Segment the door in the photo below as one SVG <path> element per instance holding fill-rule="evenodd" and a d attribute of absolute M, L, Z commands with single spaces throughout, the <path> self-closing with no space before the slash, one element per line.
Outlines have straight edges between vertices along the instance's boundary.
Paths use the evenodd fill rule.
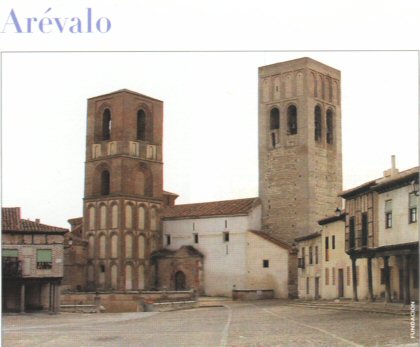
<path fill-rule="evenodd" d="M 181 271 L 177 271 L 175 275 L 175 290 L 179 291 L 181 290 L 185 290 L 186 288 L 186 279 L 185 274 Z"/>
<path fill-rule="evenodd" d="M 319 299 L 320 295 L 319 294 L 319 277 L 315 277 L 315 298 L 316 300 Z"/>
<path fill-rule="evenodd" d="M 344 273 L 343 269 L 338 269 L 338 297 L 344 297 Z"/>

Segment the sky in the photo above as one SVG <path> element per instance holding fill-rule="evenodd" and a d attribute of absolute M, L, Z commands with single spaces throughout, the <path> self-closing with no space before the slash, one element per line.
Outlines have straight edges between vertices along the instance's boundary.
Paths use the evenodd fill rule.
<path fill-rule="evenodd" d="M 23 218 L 38 219 L 47 224 L 68 227 L 67 219 L 82 216 L 82 201 L 84 190 L 84 172 L 87 98 L 126 88 L 164 101 L 164 189 L 179 194 L 178 203 L 190 203 L 258 196 L 258 67 L 305 56 L 318 60 L 341 71 L 343 159 L 343 187 L 347 189 L 381 176 L 391 165 L 391 155 L 396 155 L 397 166 L 401 171 L 418 165 L 418 53 L 408 44 L 399 46 L 407 37 L 387 36 L 394 49 L 383 50 L 374 43 L 383 42 L 382 36 L 370 44 L 372 49 L 366 50 L 371 33 L 367 31 L 365 41 L 349 40 L 346 49 L 337 32 L 331 32 L 330 43 L 311 41 L 313 32 L 305 39 L 297 26 L 295 36 L 302 39 L 300 45 L 283 45 L 278 35 L 256 35 L 262 32 L 256 27 L 248 45 L 244 44 L 244 36 L 235 31 L 238 40 L 232 42 L 232 23 L 228 17 L 236 10 L 228 5 L 223 7 L 221 19 L 210 37 L 208 26 L 202 27 L 197 15 L 187 19 L 197 27 L 197 33 L 183 21 L 183 8 L 158 7 L 162 0 L 153 5 L 147 4 L 147 11 L 161 15 L 165 30 L 155 23 L 152 30 L 141 36 L 141 24 L 126 32 L 125 40 L 119 40 L 124 24 L 108 36 L 109 41 L 105 43 L 103 34 L 98 40 L 49 37 L 33 34 L 39 41 L 20 36 L 18 40 L 3 35 L 1 63 L 2 159 L 2 207 L 21 206 Z M 202 14 L 205 24 L 216 12 L 215 7 L 200 7 L 187 1 L 180 1 L 194 15 Z M 245 2 L 237 19 L 235 29 L 246 28 L 246 20 L 253 11 L 262 11 L 254 4 Z M 394 15 L 386 1 L 387 6 L 376 12 L 379 24 L 386 24 L 385 17 Z M 122 14 L 114 11 L 113 26 L 122 23 Z M 358 18 L 361 25 L 368 25 L 370 16 L 366 13 Z M 180 25 L 171 27 L 174 12 L 179 16 Z M 112 10 L 111 2 L 105 1 L 103 7 L 94 10 Z M 404 26 L 414 25 L 409 11 Z M 166 31 L 169 37 L 164 41 L 152 40 L 150 36 L 161 39 Z M 172 40 L 174 33 L 185 34 L 176 41 Z M 270 20 L 264 30 L 273 30 Z M 133 13 L 127 9 L 127 22 Z M 356 27 L 352 33 L 361 36 Z M 326 30 L 323 23 L 318 29 Z"/>

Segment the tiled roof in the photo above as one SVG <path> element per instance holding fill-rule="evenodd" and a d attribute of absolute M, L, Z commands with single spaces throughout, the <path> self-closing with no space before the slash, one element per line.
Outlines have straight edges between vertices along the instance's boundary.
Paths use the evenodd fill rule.
<path fill-rule="evenodd" d="M 380 190 L 386 188 L 391 188 L 396 186 L 402 182 L 417 179 L 418 182 L 419 170 L 419 166 L 397 173 L 394 175 L 386 177 L 382 177 L 365 183 L 356 187 L 346 190 L 340 193 L 339 196 L 346 198 L 360 194 L 370 190 Z"/>
<path fill-rule="evenodd" d="M 20 228 L 20 208 L 18 207 L 11 207 L 9 208 L 2 208 L 2 230 L 19 230 Z"/>
<path fill-rule="evenodd" d="M 183 218 L 193 218 L 213 216 L 243 215 L 247 214 L 258 202 L 259 198 L 247 198 L 243 199 L 239 199 L 221 201 L 176 205 L 172 207 L 167 207 L 162 213 L 162 219 Z"/>
<path fill-rule="evenodd" d="M 68 229 L 42 224 L 38 222 L 22 219 L 20 217 L 20 210 L 19 206 L 14 208 L 2 208 L 2 232 L 6 231 L 23 232 L 41 232 L 43 233 L 48 232 L 68 232 Z"/>

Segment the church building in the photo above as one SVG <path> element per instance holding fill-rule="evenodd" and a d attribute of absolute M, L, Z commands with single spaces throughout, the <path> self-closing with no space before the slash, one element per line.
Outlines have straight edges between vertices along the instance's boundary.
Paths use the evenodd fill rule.
<path fill-rule="evenodd" d="M 79 285 L 84 290 L 196 289 L 201 294 L 230 296 L 235 289 L 252 290 L 273 290 L 275 297 L 295 297 L 297 293 L 297 255 L 293 240 L 316 229 L 320 219 L 331 215 L 336 208 L 341 206 L 341 199 L 337 195 L 342 189 L 340 71 L 308 58 L 302 58 L 259 68 L 259 197 L 226 201 L 179 205 L 174 204 L 178 195 L 164 191 L 162 150 L 163 106 L 162 101 L 125 89 L 88 99 L 85 175 L 85 187 L 83 219 L 72 219 L 72 225 L 87 243 L 84 275 L 87 281 Z"/>

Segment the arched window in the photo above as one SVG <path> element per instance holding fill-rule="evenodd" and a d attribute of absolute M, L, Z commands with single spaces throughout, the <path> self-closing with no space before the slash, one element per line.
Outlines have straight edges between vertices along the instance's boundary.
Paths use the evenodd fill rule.
<path fill-rule="evenodd" d="M 157 223 L 158 225 L 157 216 L 157 212 L 155 207 L 154 207 L 150 209 L 150 229 L 153 231 L 157 230 Z"/>
<path fill-rule="evenodd" d="M 270 130 L 275 130 L 280 128 L 280 114 L 278 108 L 273 108 L 270 113 Z"/>
<path fill-rule="evenodd" d="M 112 124 L 111 115 L 111 111 L 107 108 L 106 108 L 103 113 L 102 124 L 102 139 L 103 141 L 110 140 L 111 136 L 111 130 Z"/>
<path fill-rule="evenodd" d="M 111 238 L 111 258 L 117 258 L 118 256 L 118 238 L 117 234 L 113 234 Z"/>
<path fill-rule="evenodd" d="M 106 205 L 101 205 L 100 210 L 100 229 L 105 229 L 106 227 L 106 219 L 107 215 L 106 211 L 107 209 Z"/>
<path fill-rule="evenodd" d="M 327 130 L 326 139 L 328 144 L 332 144 L 334 135 L 333 133 L 334 129 L 333 124 L 333 111 L 330 109 L 328 109 L 326 115 L 326 120 Z"/>
<path fill-rule="evenodd" d="M 89 221 L 89 230 L 94 230 L 95 228 L 95 208 L 94 206 L 90 206 L 88 209 Z"/>
<path fill-rule="evenodd" d="M 129 264 L 128 263 L 125 267 L 125 289 L 128 290 L 132 290 L 132 266 Z"/>
<path fill-rule="evenodd" d="M 137 139 L 142 141 L 146 141 L 146 115 L 144 111 L 145 110 L 139 110 L 137 113 Z"/>
<path fill-rule="evenodd" d="M 138 238 L 138 258 L 140 259 L 144 259 L 145 255 L 145 237 L 142 235 L 141 234 Z"/>
<path fill-rule="evenodd" d="M 104 170 L 101 174 L 101 194 L 104 195 L 109 195 L 110 193 L 110 174 L 108 170 Z"/>
<path fill-rule="evenodd" d="M 318 105 L 315 107 L 314 116 L 315 129 L 314 127 L 315 134 L 314 132 L 315 137 L 315 141 L 320 141 L 322 136 L 322 116 L 321 109 L 319 105 Z"/>
<path fill-rule="evenodd" d="M 145 286 L 145 282 L 144 267 L 145 266 L 141 265 L 138 268 L 138 288 L 139 290 L 143 290 Z"/>
<path fill-rule="evenodd" d="M 125 208 L 125 227 L 128 229 L 132 229 L 133 225 L 133 210 L 132 205 L 128 204 Z"/>
<path fill-rule="evenodd" d="M 145 210 L 143 206 L 140 206 L 138 209 L 138 229 L 143 230 L 145 229 Z"/>
<path fill-rule="evenodd" d="M 106 242 L 106 238 L 104 234 L 102 234 L 99 238 L 99 258 L 103 259 L 105 258 Z"/>
<path fill-rule="evenodd" d="M 111 221 L 112 219 L 111 226 L 113 228 L 118 228 L 118 205 L 114 204 L 112 207 L 111 212 Z"/>
<path fill-rule="evenodd" d="M 128 258 L 132 258 L 133 253 L 132 250 L 133 249 L 132 236 L 131 234 L 126 234 L 125 237 L 125 257 Z"/>
<path fill-rule="evenodd" d="M 88 238 L 88 258 L 94 258 L 95 240 L 93 235 L 90 235 Z"/>
<path fill-rule="evenodd" d="M 287 110 L 288 130 L 288 134 L 291 135 L 297 134 L 298 130 L 297 123 L 297 109 L 295 105 L 290 105 Z"/>
<path fill-rule="evenodd" d="M 111 267 L 111 285 L 112 289 L 117 289 L 117 285 L 118 271 L 117 265 L 113 264 Z"/>

